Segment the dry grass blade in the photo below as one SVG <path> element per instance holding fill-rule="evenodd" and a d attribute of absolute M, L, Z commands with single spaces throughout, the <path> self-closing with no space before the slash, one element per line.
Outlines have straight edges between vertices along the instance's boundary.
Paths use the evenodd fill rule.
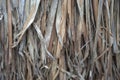
<path fill-rule="evenodd" d="M 17 35 L 20 36 L 18 39 L 17 43 L 16 41 L 15 44 L 12 46 L 14 47 L 18 45 L 22 38 L 27 29 L 28 29 L 34 20 L 35 17 L 39 6 L 39 4 L 41 0 L 37 0 L 39 1 L 35 1 L 37 2 L 33 4 L 31 9 L 30 12 L 30 13 L 25 23 L 24 24 L 22 31 Z"/>
<path fill-rule="evenodd" d="M 75 75 L 61 68 L 57 66 L 58 69 L 63 72 L 70 76 L 70 77 L 75 78 L 78 76 L 76 75 Z M 82 80 L 84 80 L 83 78 Z"/>
<path fill-rule="evenodd" d="M 45 42 L 45 38 L 44 40 L 41 30 L 36 26 L 38 25 L 34 24 L 35 29 L 37 32 L 38 36 L 41 41 L 42 53 L 42 60 L 44 61 L 46 58 L 46 54 L 44 53 L 47 53 L 54 61 L 55 59 L 52 55 L 47 49 Z"/>
<path fill-rule="evenodd" d="M 46 43 L 47 48 L 48 47 L 51 35 L 53 27 L 54 19 L 55 19 L 55 15 L 57 10 L 58 0 L 53 0 L 51 5 L 50 12 L 48 16 L 49 16 L 48 19 L 47 27 L 45 37 Z"/>

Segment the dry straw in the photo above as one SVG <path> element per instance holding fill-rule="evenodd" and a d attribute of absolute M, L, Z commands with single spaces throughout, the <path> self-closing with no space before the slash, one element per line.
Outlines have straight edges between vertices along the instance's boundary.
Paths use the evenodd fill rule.
<path fill-rule="evenodd" d="M 0 80 L 120 80 L 120 22 L 120 0 L 0 0 Z"/>

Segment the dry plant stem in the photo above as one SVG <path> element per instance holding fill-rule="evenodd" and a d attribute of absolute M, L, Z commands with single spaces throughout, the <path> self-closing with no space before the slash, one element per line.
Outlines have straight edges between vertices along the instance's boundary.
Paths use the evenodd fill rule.
<path fill-rule="evenodd" d="M 98 5 L 99 1 L 97 0 L 93 0 L 93 7 L 95 20 L 96 24 L 97 24 L 98 12 Z"/>
<path fill-rule="evenodd" d="M 62 13 L 62 18 L 60 24 L 61 27 L 59 33 L 61 37 L 63 43 L 63 40 L 65 36 L 65 30 L 66 18 L 67 4 L 67 0 L 63 1 L 65 0 L 63 0 Z M 60 56 L 60 52 L 62 48 L 62 45 L 58 42 L 56 56 L 56 58 L 59 58 Z"/>
<path fill-rule="evenodd" d="M 97 25 L 96 29 L 95 38 L 94 49 L 93 47 L 94 54 L 94 58 L 98 57 L 97 56 L 97 50 L 96 52 L 97 45 L 98 35 L 100 28 L 99 28 L 101 20 L 102 9 L 103 5 L 103 0 L 100 0 L 98 6 L 98 7 L 100 10 L 98 12 L 97 22 L 95 23 L 97 23 L 96 27 Z"/>
<path fill-rule="evenodd" d="M 117 14 L 117 43 L 120 47 L 120 11 L 119 6 L 120 4 L 118 2 L 117 9 L 118 9 Z"/>
<path fill-rule="evenodd" d="M 8 13 L 8 55 L 7 53 L 8 57 L 7 55 L 8 60 L 7 65 L 7 75 L 8 73 L 7 78 L 8 80 L 10 77 L 10 65 L 12 61 L 12 29 L 11 16 L 11 7 L 10 0 L 7 0 L 7 3 L 8 7 L 7 5 Z"/>
<path fill-rule="evenodd" d="M 11 63 L 12 55 L 12 24 L 11 20 L 12 22 L 11 13 L 11 7 L 10 0 L 7 0 L 8 8 L 8 36 L 9 48 L 9 62 L 8 60 L 9 64 Z"/>
<path fill-rule="evenodd" d="M 66 22 L 67 8 L 67 4 L 68 0 L 63 0 L 62 13 L 62 17 L 60 25 L 61 26 L 59 34 L 60 34 L 62 41 L 64 44 L 64 40 L 66 28 Z M 58 60 L 59 58 L 59 66 L 65 69 L 66 69 L 65 60 L 65 56 L 63 52 L 62 54 L 62 50 L 61 52 L 63 46 L 61 45 L 60 45 L 59 41 L 57 45 L 57 49 L 56 56 Z M 66 79 L 66 75 L 64 73 L 60 73 L 60 80 L 65 80 Z"/>

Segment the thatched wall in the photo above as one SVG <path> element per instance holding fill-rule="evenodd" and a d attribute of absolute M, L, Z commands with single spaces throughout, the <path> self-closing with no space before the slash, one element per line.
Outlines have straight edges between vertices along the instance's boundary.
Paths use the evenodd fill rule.
<path fill-rule="evenodd" d="M 120 80 L 120 0 L 0 0 L 0 80 Z"/>

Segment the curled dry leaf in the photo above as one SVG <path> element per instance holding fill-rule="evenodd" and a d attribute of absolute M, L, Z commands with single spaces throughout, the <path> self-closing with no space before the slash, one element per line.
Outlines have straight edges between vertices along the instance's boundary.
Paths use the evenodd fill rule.
<path fill-rule="evenodd" d="M 22 38 L 27 29 L 28 29 L 34 20 L 35 17 L 39 6 L 39 4 L 41 0 L 37 0 L 36 3 L 33 4 L 31 9 L 30 12 L 30 13 L 23 26 L 22 32 L 21 30 L 20 33 L 17 35 L 21 37 L 18 38 L 18 41 L 12 46 L 14 47 L 18 45 Z"/>

